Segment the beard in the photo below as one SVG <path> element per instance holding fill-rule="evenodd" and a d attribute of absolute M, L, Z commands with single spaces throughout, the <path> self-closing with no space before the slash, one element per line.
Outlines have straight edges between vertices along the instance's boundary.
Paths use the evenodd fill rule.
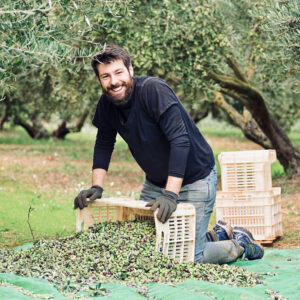
<path fill-rule="evenodd" d="M 111 85 L 109 88 L 105 89 L 102 86 L 103 92 L 109 101 L 114 105 L 120 107 L 126 106 L 127 103 L 131 100 L 133 92 L 134 86 L 134 82 L 132 77 L 130 77 L 130 80 L 126 82 L 124 80 L 121 84 L 115 85 Z M 125 94 L 123 98 L 119 98 L 113 96 L 110 91 L 113 89 L 120 87 L 121 86 L 123 86 L 125 89 Z"/>

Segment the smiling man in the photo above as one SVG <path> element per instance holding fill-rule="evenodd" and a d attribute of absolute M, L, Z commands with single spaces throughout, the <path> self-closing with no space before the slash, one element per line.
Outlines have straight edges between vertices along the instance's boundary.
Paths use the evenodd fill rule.
<path fill-rule="evenodd" d="M 145 173 L 145 181 L 141 192 L 140 199 L 148 202 L 148 206 L 154 211 L 158 209 L 157 217 L 161 222 L 165 223 L 176 209 L 179 202 L 191 203 L 195 206 L 196 214 L 196 228 L 195 261 L 207 263 L 224 263 L 232 261 L 244 254 L 250 259 L 262 258 L 263 252 L 262 248 L 254 242 L 250 233 L 241 228 L 234 230 L 228 225 L 220 221 L 211 232 L 207 233 L 208 223 L 215 201 L 217 176 L 213 153 L 210 147 L 185 109 L 173 91 L 163 80 L 152 77 L 133 77 L 134 72 L 129 55 L 119 46 L 107 45 L 104 51 L 93 57 L 92 66 L 103 91 L 97 106 L 92 122 L 98 129 L 94 152 L 92 179 L 92 185 L 90 189 L 81 191 L 74 201 L 74 208 L 83 208 L 87 206 L 87 198 L 93 200 L 102 198 L 104 180 L 108 169 L 116 138 L 118 132 L 126 142 L 133 156 Z"/>
<path fill-rule="evenodd" d="M 124 64 L 122 60 L 118 60 L 114 62 L 114 65 L 110 64 L 99 64 L 99 67 L 95 67 L 96 72 L 100 75 L 97 77 L 102 87 L 103 92 L 110 101 L 115 105 L 121 107 L 130 101 L 133 91 L 134 82 L 133 79 L 133 69 L 131 64 L 127 69 Z"/>

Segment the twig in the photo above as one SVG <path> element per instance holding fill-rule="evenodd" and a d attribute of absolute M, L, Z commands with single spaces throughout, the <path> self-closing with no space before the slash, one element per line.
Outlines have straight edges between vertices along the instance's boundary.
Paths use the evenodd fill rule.
<path fill-rule="evenodd" d="M 30 223 L 30 216 L 31 212 L 35 209 L 32 207 L 31 208 L 31 204 L 28 210 L 28 216 L 27 221 L 30 231 L 31 235 L 33 239 L 33 242 L 35 242 L 35 238 L 33 232 L 33 230 Z"/>

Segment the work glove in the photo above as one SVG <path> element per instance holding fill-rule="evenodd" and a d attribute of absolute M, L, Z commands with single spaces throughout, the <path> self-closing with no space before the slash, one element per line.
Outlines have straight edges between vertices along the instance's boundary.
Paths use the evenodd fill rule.
<path fill-rule="evenodd" d="M 82 190 L 75 199 L 74 202 L 74 209 L 77 209 L 78 207 L 81 209 L 88 206 L 87 203 L 87 198 L 88 198 L 92 201 L 96 200 L 94 199 L 99 199 L 102 197 L 103 189 L 103 188 L 98 185 L 95 185 L 90 188 L 91 189 L 86 190 Z"/>
<path fill-rule="evenodd" d="M 159 209 L 157 215 L 157 219 L 163 223 L 165 223 L 170 217 L 175 210 L 176 210 L 179 197 L 177 194 L 170 191 L 164 190 L 163 195 L 157 198 L 153 201 L 146 204 L 146 207 L 150 207 L 152 211 L 155 211 L 158 207 Z"/>

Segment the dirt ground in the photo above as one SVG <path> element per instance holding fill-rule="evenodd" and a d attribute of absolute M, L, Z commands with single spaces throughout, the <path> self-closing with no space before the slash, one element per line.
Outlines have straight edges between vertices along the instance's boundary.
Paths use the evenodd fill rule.
<path fill-rule="evenodd" d="M 91 168 L 91 162 L 84 161 L 79 159 L 72 159 L 68 158 L 66 163 L 66 157 L 59 150 L 51 155 L 40 153 L 35 156 L 31 155 L 33 146 L 23 146 L 9 145 L 2 144 L 0 158 L 0 173 L 5 174 L 5 178 L 10 180 L 30 187 L 34 187 L 43 192 L 53 189 L 69 194 L 74 193 L 74 185 L 79 191 L 83 186 L 87 186 L 91 183 L 80 181 L 80 178 L 90 178 Z M 295 248 L 300 247 L 300 187 L 299 182 L 294 181 L 283 178 L 273 179 L 273 186 L 278 186 L 282 187 L 282 208 L 283 236 L 273 243 L 273 247 L 278 248 Z M 133 191 L 138 193 L 142 187 L 143 177 L 143 173 L 135 163 L 130 161 L 119 161 L 113 158 L 107 178 L 105 189 L 108 193 L 113 193 L 125 195 L 131 195 Z M 229 138 L 207 137 L 208 141 L 215 147 L 240 150 L 255 149 L 260 149 L 260 147 L 250 142 L 240 140 L 236 138 Z"/>
<path fill-rule="evenodd" d="M 289 249 L 296 248 L 300 248 L 300 193 L 299 188 L 300 184 L 299 181 L 293 180 L 286 180 L 278 179 L 273 181 L 273 186 L 280 186 L 282 189 L 282 197 L 281 202 L 282 214 L 283 232 L 283 236 L 275 241 L 272 245 L 276 248 Z"/>

